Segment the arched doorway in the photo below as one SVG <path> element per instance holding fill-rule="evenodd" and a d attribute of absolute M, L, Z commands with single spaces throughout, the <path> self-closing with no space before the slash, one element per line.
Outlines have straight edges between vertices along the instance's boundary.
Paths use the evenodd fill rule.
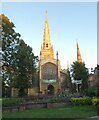
<path fill-rule="evenodd" d="M 54 87 L 52 85 L 48 85 L 47 91 L 49 92 L 47 92 L 48 94 L 49 95 L 53 95 L 54 93 Z"/>

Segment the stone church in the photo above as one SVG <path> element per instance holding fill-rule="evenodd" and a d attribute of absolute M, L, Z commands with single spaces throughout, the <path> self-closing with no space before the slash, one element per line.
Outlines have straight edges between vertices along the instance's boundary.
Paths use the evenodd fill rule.
<path fill-rule="evenodd" d="M 61 69 L 60 62 L 58 58 L 58 52 L 56 52 L 56 58 L 55 60 L 53 45 L 52 47 L 50 36 L 50 32 L 49 28 L 48 19 L 47 13 L 46 12 L 46 17 L 44 27 L 43 43 L 41 46 L 40 54 L 40 58 L 38 66 L 38 72 L 35 79 L 36 81 L 35 85 L 36 84 L 37 85 L 35 89 L 35 93 L 33 94 L 37 93 L 50 95 L 54 95 L 58 93 L 57 92 L 61 89 L 61 85 L 63 80 L 66 80 L 66 72 L 62 71 Z M 29 89 L 29 95 L 32 95 L 33 93 L 33 89 Z M 38 77 L 38 81 L 37 79 Z"/>
<path fill-rule="evenodd" d="M 56 52 L 56 58 L 54 55 L 54 50 L 52 44 L 51 45 L 50 33 L 48 21 L 48 17 L 46 12 L 46 16 L 44 26 L 44 27 L 43 44 L 41 45 L 40 56 L 39 62 L 38 65 L 38 69 L 35 75 L 35 87 L 32 87 L 28 89 L 28 96 L 34 96 L 39 94 L 46 95 L 44 94 L 49 95 L 54 95 L 62 89 L 62 83 L 65 79 L 66 81 L 66 70 L 62 70 L 60 64 L 60 62 L 58 56 L 58 52 Z M 78 62 L 82 62 L 82 60 L 78 44 L 77 42 L 77 60 Z M 18 90 L 17 91 L 14 87 L 12 91 L 12 96 L 17 96 Z M 67 90 L 69 86 L 68 85 L 68 81 L 67 84 L 67 88 L 66 88 Z"/>
<path fill-rule="evenodd" d="M 58 51 L 56 54 L 56 60 L 54 57 L 54 50 L 52 44 L 51 46 L 50 33 L 48 22 L 48 17 L 46 14 L 46 18 L 44 28 L 43 44 L 41 47 L 40 55 L 39 68 L 39 72 L 40 88 L 40 92 L 42 92 L 42 94 L 56 94 L 58 91 L 59 90 L 61 89 L 61 75 L 60 70 L 61 72 L 60 62 L 58 58 Z"/>

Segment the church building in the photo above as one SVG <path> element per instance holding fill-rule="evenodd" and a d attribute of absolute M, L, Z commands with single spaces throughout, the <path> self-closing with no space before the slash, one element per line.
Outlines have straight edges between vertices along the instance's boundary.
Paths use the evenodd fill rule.
<path fill-rule="evenodd" d="M 58 51 L 56 54 L 56 60 L 54 57 L 54 50 L 52 44 L 51 45 L 50 33 L 48 21 L 48 17 L 46 12 L 46 18 L 44 26 L 44 30 L 43 43 L 41 46 L 40 56 L 39 67 L 39 72 L 40 88 L 40 92 L 43 94 L 56 94 L 58 91 L 59 90 L 61 89 L 61 78 L 60 80 L 61 76 L 60 71 L 61 71 L 60 62 L 58 58 Z"/>
<path fill-rule="evenodd" d="M 60 64 L 60 62 L 58 57 L 58 53 L 57 51 L 55 56 L 54 51 L 52 44 L 51 43 L 50 32 L 49 28 L 47 12 L 46 11 L 46 16 L 44 25 L 44 29 L 43 42 L 41 46 L 39 61 L 38 66 L 37 72 L 36 72 L 34 80 L 35 82 L 35 86 L 32 87 L 28 89 L 28 96 L 34 96 L 39 94 L 46 95 L 56 95 L 62 88 L 62 82 L 65 81 L 66 81 L 67 86 L 66 88 L 68 92 L 69 88 L 69 84 L 66 78 L 66 70 L 62 70 Z M 82 63 L 82 60 L 78 44 L 77 42 L 77 61 L 81 63 Z M 18 92 L 18 89 L 14 88 L 12 90 L 12 96 L 17 96 Z"/>
<path fill-rule="evenodd" d="M 53 47 L 51 43 L 50 32 L 49 28 L 48 19 L 47 13 L 46 11 L 46 16 L 44 25 L 44 29 L 43 42 L 41 46 L 40 55 L 40 57 L 38 65 L 38 71 L 35 80 L 36 84 L 35 93 L 39 93 L 43 95 L 55 95 L 60 91 L 62 82 L 64 80 L 66 80 L 66 70 L 65 72 L 61 70 L 60 62 L 58 56 L 58 52 L 56 52 L 56 58 L 54 55 L 54 51 Z M 29 89 L 29 95 L 32 95 L 33 93 L 33 89 Z M 38 77 L 38 81 L 37 79 Z"/>

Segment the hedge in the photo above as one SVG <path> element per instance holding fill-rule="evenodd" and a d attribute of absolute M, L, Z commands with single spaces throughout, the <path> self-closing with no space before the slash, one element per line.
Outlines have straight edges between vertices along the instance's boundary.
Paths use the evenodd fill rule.
<path fill-rule="evenodd" d="M 92 104 L 98 108 L 99 110 L 99 98 L 95 97 L 93 97 L 92 100 Z"/>
<path fill-rule="evenodd" d="M 9 107 L 14 106 L 20 105 L 20 104 L 25 102 L 23 98 L 3 98 L 2 101 L 2 106 L 4 107 L 8 107 L 11 106 Z"/>
<path fill-rule="evenodd" d="M 71 98 L 71 100 L 70 100 L 73 105 L 91 105 L 92 103 L 92 102 L 91 98 L 87 97 L 81 97 L 77 98 Z"/>

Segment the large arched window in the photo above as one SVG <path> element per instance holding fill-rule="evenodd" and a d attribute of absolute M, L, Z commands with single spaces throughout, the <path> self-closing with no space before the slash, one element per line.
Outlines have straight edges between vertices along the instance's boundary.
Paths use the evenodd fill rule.
<path fill-rule="evenodd" d="M 45 80 L 56 80 L 57 78 L 57 66 L 55 64 L 48 62 L 49 63 L 44 63 L 46 64 L 42 65 L 41 69 L 42 79 Z"/>

